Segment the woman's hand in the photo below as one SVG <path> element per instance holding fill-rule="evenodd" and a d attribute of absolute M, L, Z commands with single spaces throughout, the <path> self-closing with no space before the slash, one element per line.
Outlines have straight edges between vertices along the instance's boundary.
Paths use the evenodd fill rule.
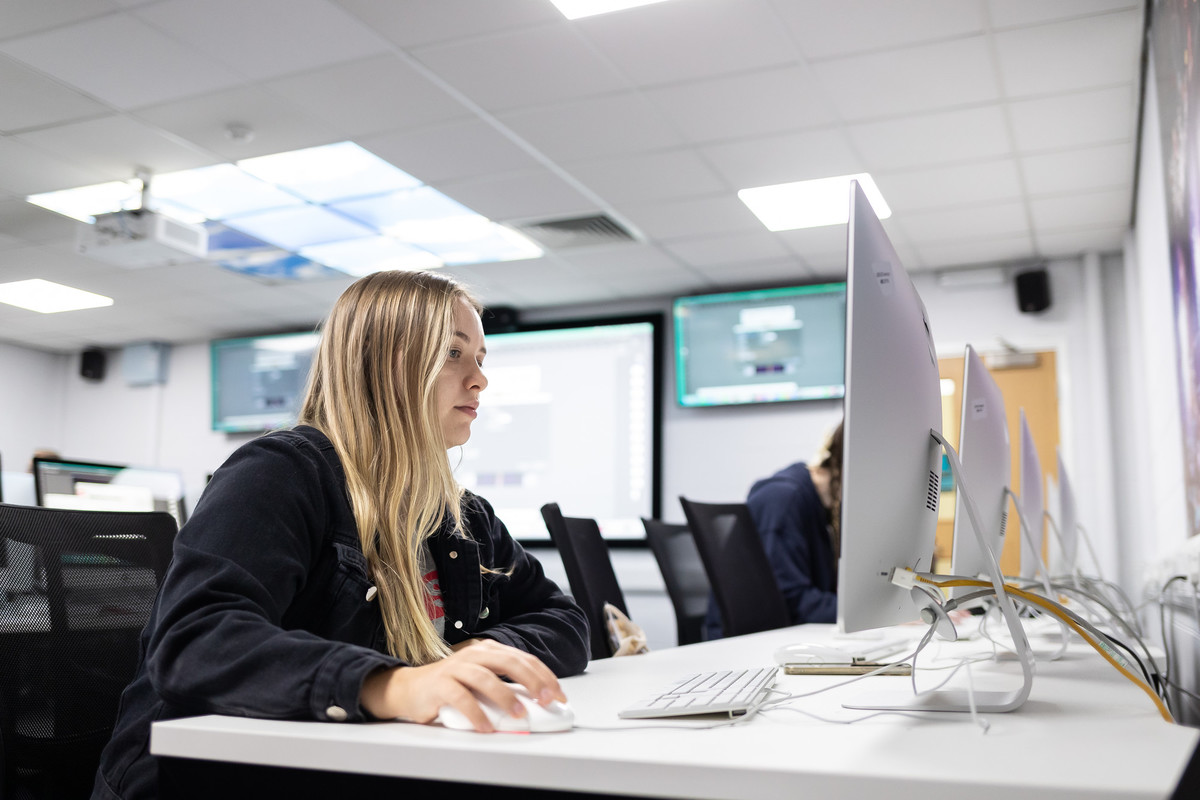
<path fill-rule="evenodd" d="M 474 639 L 455 646 L 455 652 L 441 661 L 418 667 L 399 667 L 376 671 L 364 680 L 360 698 L 362 708 L 378 719 L 400 718 L 423 723 L 431 722 L 442 706 L 449 705 L 463 713 L 481 733 L 495 730 L 480 706 L 480 698 L 488 699 L 500 709 L 511 709 L 510 716 L 525 716 L 525 710 L 510 686 L 500 679 L 502 675 L 523 686 L 543 706 L 555 700 L 566 702 L 566 697 L 552 671 L 534 656 L 510 646 L 486 639 Z"/>

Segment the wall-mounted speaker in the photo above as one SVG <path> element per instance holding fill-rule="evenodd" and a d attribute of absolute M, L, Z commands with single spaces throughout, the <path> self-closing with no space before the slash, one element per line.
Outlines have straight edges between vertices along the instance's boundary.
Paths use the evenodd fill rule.
<path fill-rule="evenodd" d="M 519 324 L 519 313 L 516 308 L 501 306 L 485 308 L 481 317 L 482 324 L 485 334 L 512 332 L 516 330 Z"/>
<path fill-rule="evenodd" d="M 1036 269 L 1018 273 L 1015 277 L 1015 285 L 1018 308 L 1022 313 L 1037 313 L 1045 310 L 1051 306 L 1050 286 L 1047 271 L 1043 269 Z"/>
<path fill-rule="evenodd" d="M 85 379 L 95 381 L 103 380 L 106 368 L 106 354 L 104 350 L 99 348 L 88 348 L 81 353 L 80 368 L 80 376 Z"/>

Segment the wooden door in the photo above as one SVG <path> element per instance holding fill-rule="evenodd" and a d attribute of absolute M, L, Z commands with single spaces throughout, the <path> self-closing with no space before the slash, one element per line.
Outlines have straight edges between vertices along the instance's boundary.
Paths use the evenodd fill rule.
<path fill-rule="evenodd" d="M 1024 408 L 1044 475 L 1057 479 L 1056 449 L 1059 443 L 1058 399 L 1056 374 L 1056 355 L 1053 350 L 1018 355 L 979 353 L 1004 397 L 1012 459 L 1011 490 L 1019 493 L 1019 411 Z M 943 435 L 957 450 L 960 429 L 964 357 L 939 358 L 939 368 L 943 390 Z M 952 547 L 955 491 L 942 492 L 939 511 L 935 570 L 948 574 Z M 1010 500 L 1009 519 L 1000 564 L 1003 575 L 1017 575 L 1020 568 L 1021 531 L 1015 509 Z M 1043 560 L 1047 557 L 1048 537 L 1043 535 Z"/>

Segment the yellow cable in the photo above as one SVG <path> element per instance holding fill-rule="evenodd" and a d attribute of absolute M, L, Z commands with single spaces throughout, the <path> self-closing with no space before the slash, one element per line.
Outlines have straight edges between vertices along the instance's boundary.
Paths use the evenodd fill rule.
<path fill-rule="evenodd" d="M 1004 583 L 1005 591 L 1052 613 L 1070 627 L 1095 649 L 1122 674 L 1138 686 L 1153 700 L 1161 715 L 1167 722 L 1175 723 L 1172 715 L 1161 699 L 1147 683 L 1127 669 L 1109 652 L 1110 648 L 1098 640 L 1067 615 L 1056 604 L 1037 595 Z M 992 582 L 959 578 L 941 581 L 931 579 L 914 573 L 915 580 L 942 588 L 965 587 L 979 587 L 994 588 Z"/>

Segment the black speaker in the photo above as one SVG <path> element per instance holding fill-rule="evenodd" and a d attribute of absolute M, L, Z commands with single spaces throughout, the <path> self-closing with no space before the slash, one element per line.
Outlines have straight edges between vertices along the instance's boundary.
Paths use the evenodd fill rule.
<path fill-rule="evenodd" d="M 1051 304 L 1050 289 L 1048 275 L 1046 269 L 1036 269 L 1018 273 L 1015 277 L 1015 284 L 1018 308 L 1022 313 L 1035 313 L 1045 311 Z"/>
<path fill-rule="evenodd" d="M 519 313 L 515 308 L 502 306 L 485 308 L 481 317 L 482 324 L 485 334 L 511 332 L 516 330 L 519 324 Z"/>
<path fill-rule="evenodd" d="M 106 365 L 106 352 L 99 348 L 90 348 L 82 352 L 80 366 L 80 376 L 88 380 L 99 381 L 104 378 Z"/>

